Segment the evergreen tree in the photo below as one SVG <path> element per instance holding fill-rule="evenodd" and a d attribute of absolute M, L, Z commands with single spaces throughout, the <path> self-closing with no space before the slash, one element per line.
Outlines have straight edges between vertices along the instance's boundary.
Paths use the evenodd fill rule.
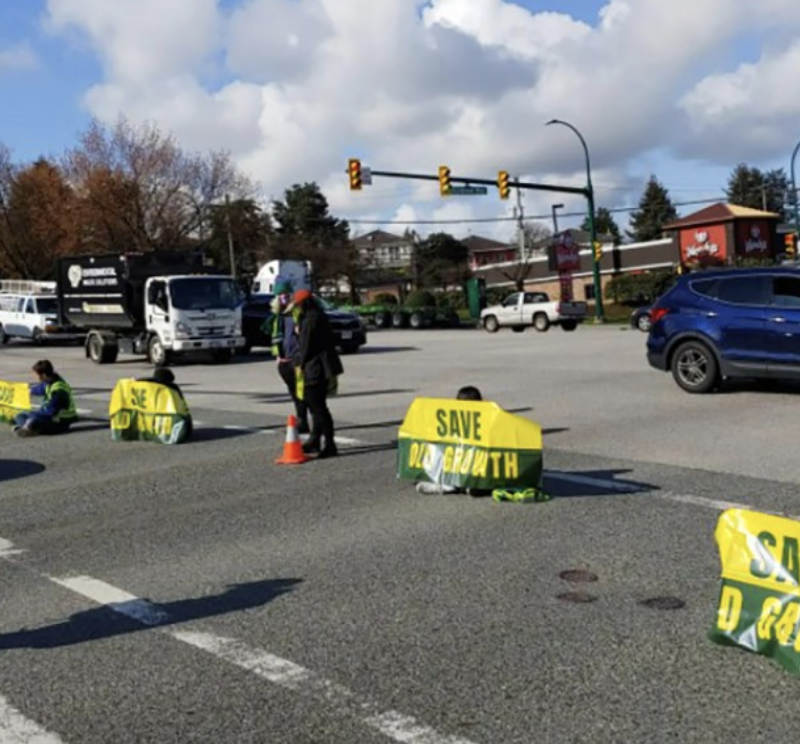
<path fill-rule="evenodd" d="M 756 209 L 774 212 L 780 215 L 785 221 L 792 208 L 791 195 L 791 190 L 787 174 L 782 168 L 764 172 L 757 168 L 740 163 L 734 169 L 729 178 L 726 190 L 726 197 L 729 203 Z"/>
<path fill-rule="evenodd" d="M 609 209 L 604 207 L 600 207 L 596 209 L 595 218 L 595 227 L 597 235 L 612 235 L 614 245 L 619 245 L 622 241 L 622 236 L 620 230 Z M 589 234 L 590 228 L 588 214 L 580 228 Z"/>
<path fill-rule="evenodd" d="M 658 239 L 663 235 L 663 226 L 677 219 L 677 211 L 669 196 L 667 189 L 659 182 L 655 175 L 651 175 L 639 203 L 639 208 L 631 216 L 631 229 L 626 232 L 635 242 L 643 242 Z"/>

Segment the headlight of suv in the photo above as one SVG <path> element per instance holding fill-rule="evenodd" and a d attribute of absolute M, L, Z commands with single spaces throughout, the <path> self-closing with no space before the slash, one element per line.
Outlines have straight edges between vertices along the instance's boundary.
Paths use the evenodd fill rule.
<path fill-rule="evenodd" d="M 175 335 L 176 339 L 183 339 L 191 337 L 191 328 L 185 323 L 180 321 L 176 324 Z"/>

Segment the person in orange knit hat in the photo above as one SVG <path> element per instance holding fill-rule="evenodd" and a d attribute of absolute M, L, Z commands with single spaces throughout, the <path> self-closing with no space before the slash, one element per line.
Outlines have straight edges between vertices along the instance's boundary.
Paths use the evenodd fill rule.
<path fill-rule="evenodd" d="M 326 314 L 308 290 L 302 289 L 295 292 L 290 306 L 299 310 L 297 331 L 300 341 L 293 356 L 298 378 L 298 397 L 305 401 L 312 419 L 311 435 L 303 446 L 305 453 L 319 453 L 319 459 L 335 457 L 338 453 L 334 437 L 334 422 L 327 403 L 328 396 L 336 393 L 338 386 L 338 377 L 345 371 L 335 347 L 335 340 Z"/>

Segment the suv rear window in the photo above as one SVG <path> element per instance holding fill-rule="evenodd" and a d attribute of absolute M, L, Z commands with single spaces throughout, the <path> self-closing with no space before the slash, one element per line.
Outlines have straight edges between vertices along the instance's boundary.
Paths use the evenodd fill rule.
<path fill-rule="evenodd" d="M 772 304 L 785 307 L 800 307 L 800 278 L 794 277 L 783 276 L 779 277 L 774 277 L 772 283 Z"/>

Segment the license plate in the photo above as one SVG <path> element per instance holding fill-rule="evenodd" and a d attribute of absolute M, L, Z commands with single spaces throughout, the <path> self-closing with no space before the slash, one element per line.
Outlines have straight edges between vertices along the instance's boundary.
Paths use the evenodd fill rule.
<path fill-rule="evenodd" d="M 223 341 L 217 340 L 211 342 L 212 349 L 213 348 L 220 348 L 226 345 Z"/>
<path fill-rule="evenodd" d="M 351 331 L 343 331 L 341 335 L 341 336 L 343 340 L 347 340 L 351 339 L 353 335 Z"/>

